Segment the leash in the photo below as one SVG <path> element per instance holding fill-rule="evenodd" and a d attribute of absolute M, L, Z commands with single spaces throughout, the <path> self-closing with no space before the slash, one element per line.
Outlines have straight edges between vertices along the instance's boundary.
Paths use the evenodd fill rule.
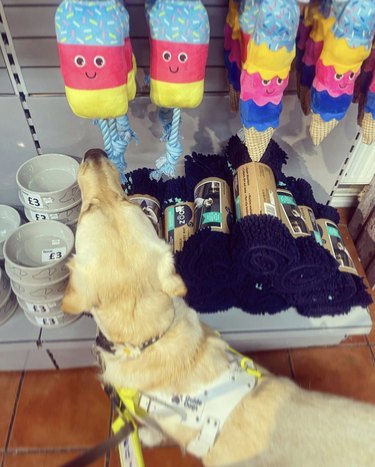
<path fill-rule="evenodd" d="M 119 445 L 122 441 L 132 434 L 134 430 L 134 426 L 130 423 L 123 426 L 116 434 L 112 436 L 102 443 L 98 445 L 87 451 L 81 455 L 70 461 L 62 465 L 61 467 L 84 467 L 89 465 L 99 459 L 108 452 Z"/>

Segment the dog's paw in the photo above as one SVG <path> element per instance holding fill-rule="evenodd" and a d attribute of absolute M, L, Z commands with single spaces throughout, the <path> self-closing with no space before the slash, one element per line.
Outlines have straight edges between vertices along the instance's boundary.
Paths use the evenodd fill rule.
<path fill-rule="evenodd" d="M 161 444 L 166 439 L 162 432 L 156 430 L 148 427 L 140 427 L 138 431 L 138 434 L 141 442 L 143 446 L 148 447 L 155 447 Z"/>

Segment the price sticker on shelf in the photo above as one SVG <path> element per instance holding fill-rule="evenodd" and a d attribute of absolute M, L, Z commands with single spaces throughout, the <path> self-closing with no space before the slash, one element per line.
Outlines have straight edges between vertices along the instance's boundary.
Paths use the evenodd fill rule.
<path fill-rule="evenodd" d="M 21 193 L 26 204 L 32 207 L 43 207 L 43 203 L 41 198 L 39 195 L 26 192 L 27 191 L 22 191 Z"/>
<path fill-rule="evenodd" d="M 41 259 L 42 263 L 59 260 L 59 259 L 63 258 L 66 254 L 66 247 L 62 247 L 58 248 L 42 249 L 42 255 Z"/>

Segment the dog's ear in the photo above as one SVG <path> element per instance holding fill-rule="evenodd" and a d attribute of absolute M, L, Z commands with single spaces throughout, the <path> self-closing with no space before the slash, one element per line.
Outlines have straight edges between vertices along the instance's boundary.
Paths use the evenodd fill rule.
<path fill-rule="evenodd" d="M 187 291 L 186 287 L 180 275 L 176 273 L 172 252 L 169 249 L 164 255 L 158 269 L 158 273 L 161 284 L 162 291 L 171 297 L 183 297 L 186 295 Z"/>
<path fill-rule="evenodd" d="M 76 269 L 75 260 L 71 259 L 68 264 L 70 274 L 67 287 L 65 291 L 63 299 L 61 305 L 61 310 L 67 313 L 74 314 L 79 314 L 86 311 L 90 311 L 92 305 L 87 302 L 87 295 L 85 291 L 81 286 L 81 280 L 78 273 Z"/>

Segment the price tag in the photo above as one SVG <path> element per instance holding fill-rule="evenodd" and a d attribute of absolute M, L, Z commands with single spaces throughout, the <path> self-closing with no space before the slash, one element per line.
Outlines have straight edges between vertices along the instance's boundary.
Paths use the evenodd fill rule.
<path fill-rule="evenodd" d="M 35 317 L 36 322 L 40 325 L 43 326 L 51 326 L 58 325 L 59 323 L 57 318 L 53 317 Z"/>
<path fill-rule="evenodd" d="M 42 250 L 42 255 L 41 259 L 42 263 L 59 260 L 59 259 L 63 258 L 66 254 L 66 247 L 59 247 L 61 248 L 56 248 L 46 249 Z"/>
<path fill-rule="evenodd" d="M 30 211 L 30 215 L 33 221 L 34 219 L 35 221 L 42 220 L 46 220 L 50 219 L 49 215 L 46 213 L 41 213 L 33 211 Z"/>
<path fill-rule="evenodd" d="M 33 207 L 41 207 L 44 205 L 40 196 L 36 194 L 32 194 L 24 191 L 22 191 L 22 195 L 26 204 Z"/>
<path fill-rule="evenodd" d="M 28 311 L 29 311 L 33 313 L 46 313 L 50 312 L 52 308 L 56 307 L 57 305 L 56 303 L 44 304 L 32 304 L 28 303 L 26 304 Z"/>

